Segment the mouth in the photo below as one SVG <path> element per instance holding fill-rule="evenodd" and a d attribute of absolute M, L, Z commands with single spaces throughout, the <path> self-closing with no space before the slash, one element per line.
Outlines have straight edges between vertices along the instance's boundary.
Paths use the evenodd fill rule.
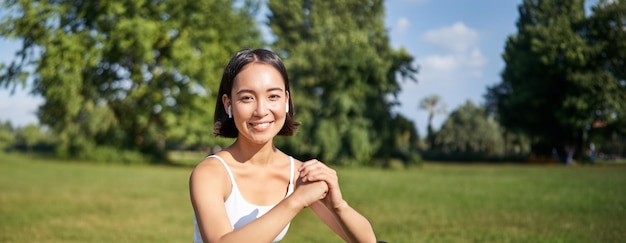
<path fill-rule="evenodd" d="M 256 129 L 264 129 L 270 126 L 272 122 L 256 122 L 254 123 L 249 123 L 250 126 Z"/>

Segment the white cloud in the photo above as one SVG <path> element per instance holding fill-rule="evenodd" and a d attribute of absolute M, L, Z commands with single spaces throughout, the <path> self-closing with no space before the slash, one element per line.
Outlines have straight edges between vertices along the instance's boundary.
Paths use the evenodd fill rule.
<path fill-rule="evenodd" d="M 466 61 L 467 66 L 471 67 L 480 68 L 484 66 L 486 62 L 486 58 L 482 53 L 479 48 L 475 48 L 468 54 L 468 58 Z"/>
<path fill-rule="evenodd" d="M 461 82 L 469 77 L 478 78 L 482 77 L 482 69 L 486 66 L 487 60 L 478 46 L 479 32 L 468 27 L 462 22 L 457 22 L 452 25 L 428 31 L 423 36 L 423 40 L 428 44 L 443 48 L 435 53 L 426 55 L 422 58 L 417 60 L 421 68 L 419 76 L 423 79 L 432 79 L 441 82 Z"/>
<path fill-rule="evenodd" d="M 458 52 L 462 52 L 466 51 L 473 46 L 477 44 L 479 38 L 479 34 L 476 30 L 469 28 L 462 22 L 456 22 L 451 26 L 445 27 L 438 29 L 429 31 L 423 35 L 423 40 L 430 44 L 437 46 L 445 50 L 449 51 Z"/>
<path fill-rule="evenodd" d="M 479 47 L 479 35 L 477 31 L 470 28 L 461 23 L 456 23 L 453 25 L 433 30 L 426 33 L 422 38 L 427 42 L 427 46 L 433 45 L 441 48 L 424 55 L 416 61 L 420 67 L 417 84 L 403 84 L 403 89 L 399 96 L 402 106 L 398 107 L 398 111 L 414 121 L 418 128 L 420 136 L 425 136 L 428 113 L 417 108 L 418 101 L 429 95 L 438 94 L 447 105 L 450 112 L 469 99 L 476 103 L 480 101 L 482 93 L 471 92 L 482 85 L 484 70 L 487 64 L 487 59 Z M 448 116 L 442 114 L 435 116 L 433 123 L 436 131 Z"/>
<path fill-rule="evenodd" d="M 470 52 L 439 54 L 434 54 L 426 56 L 418 61 L 423 72 L 419 74 L 430 73 L 436 73 L 435 75 L 441 80 L 454 80 L 453 76 L 460 76 L 464 74 L 472 74 L 472 76 L 480 77 L 481 70 L 486 65 L 486 58 L 477 47 Z M 449 78 L 442 78 L 444 77 L 451 77 Z"/>
<path fill-rule="evenodd" d="M 399 32 L 397 33 L 406 33 L 406 32 L 410 26 L 410 22 L 408 18 L 404 17 L 400 17 L 402 18 L 398 19 L 395 25 L 395 29 Z"/>
<path fill-rule="evenodd" d="M 453 55 L 439 55 L 430 55 L 425 57 L 420 61 L 422 70 L 443 71 L 452 71 L 456 70 L 459 65 L 458 58 Z"/>

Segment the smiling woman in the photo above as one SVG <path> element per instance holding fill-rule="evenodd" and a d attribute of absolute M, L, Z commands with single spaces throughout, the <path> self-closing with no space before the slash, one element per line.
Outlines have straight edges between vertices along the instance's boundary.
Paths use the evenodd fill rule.
<path fill-rule="evenodd" d="M 300 123 L 293 121 L 293 109 L 288 109 L 293 106 L 289 94 L 290 91 L 289 82 L 286 70 L 279 57 L 273 53 L 268 51 L 258 51 L 253 54 L 252 52 L 242 51 L 237 54 L 230 62 L 226 68 L 223 75 L 219 90 L 218 98 L 214 114 L 215 127 L 214 134 L 219 136 L 235 138 L 239 135 L 238 127 L 235 126 L 234 119 L 232 119 L 233 103 L 242 104 L 265 104 L 265 99 L 271 100 L 274 105 L 280 100 L 284 103 L 285 110 L 282 114 L 286 114 L 284 124 L 278 134 L 289 136 L 293 135 Z M 269 85 L 266 90 L 260 90 L 258 94 L 254 88 L 263 89 L 261 82 L 265 85 Z M 257 97 L 260 95 L 269 95 L 272 97 Z M 243 82 L 234 82 L 239 80 L 243 80 Z M 233 97 L 237 100 L 232 101 Z M 257 108 L 266 108 L 262 106 Z M 266 112 L 261 109 L 260 112 Z"/>
<path fill-rule="evenodd" d="M 225 68 L 221 82 L 214 116 L 215 124 L 214 133 L 219 136 L 236 138 L 234 143 L 216 154 L 209 156 L 194 169 L 190 178 L 190 195 L 195 214 L 194 223 L 194 242 L 275 242 L 283 239 L 293 218 L 304 208 L 309 207 L 330 228 L 346 242 L 376 242 L 375 236 L 369 221 L 349 205 L 342 197 L 336 171 L 315 159 L 304 162 L 295 159 L 276 148 L 273 141 L 276 135 L 293 136 L 300 123 L 293 120 L 293 106 L 290 95 L 289 79 L 281 59 L 273 52 L 262 49 L 247 49 L 237 53 Z"/>
<path fill-rule="evenodd" d="M 232 95 L 226 94 L 222 94 L 222 102 L 228 111 L 230 120 L 234 121 L 237 131 L 241 131 L 238 135 L 247 137 L 251 141 L 257 143 L 266 143 L 273 138 L 274 134 L 278 134 L 283 127 L 288 109 L 289 92 L 285 90 L 283 81 L 279 72 L 270 65 L 264 64 L 251 63 L 241 70 L 232 88 Z"/>

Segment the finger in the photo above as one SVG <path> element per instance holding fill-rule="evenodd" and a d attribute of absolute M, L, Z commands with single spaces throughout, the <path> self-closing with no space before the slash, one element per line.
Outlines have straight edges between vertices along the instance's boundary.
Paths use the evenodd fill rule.
<path fill-rule="evenodd" d="M 329 167 L 324 164 L 320 163 L 314 163 L 316 164 L 311 164 L 305 167 L 304 166 L 300 172 L 301 175 L 305 175 L 314 172 L 319 172 L 317 171 L 325 172 L 331 174 L 335 174 L 335 170 Z"/>
<path fill-rule="evenodd" d="M 320 173 L 324 173 L 320 170 L 312 169 L 310 168 L 308 168 L 300 172 L 300 177 L 301 177 L 303 181 L 317 181 Z"/>
<path fill-rule="evenodd" d="M 308 174 L 320 171 L 326 171 L 329 169 L 324 164 L 320 163 L 313 163 L 303 167 L 300 171 L 300 175 L 303 176 L 307 175 Z"/>
<path fill-rule="evenodd" d="M 338 180 L 336 172 L 334 170 L 318 169 L 319 170 L 314 170 L 310 171 L 303 175 L 303 181 L 322 181 L 326 182 L 329 186 L 330 187 L 334 187 L 334 184 L 336 184 Z"/>
<path fill-rule="evenodd" d="M 329 172 L 331 171 L 323 170 L 315 170 L 308 173 L 307 176 L 311 180 L 325 180 L 332 179 L 332 173 Z"/>
<path fill-rule="evenodd" d="M 305 177 L 308 175 L 317 171 L 321 171 L 324 170 L 317 165 L 309 165 L 306 167 L 304 167 L 300 170 L 299 175 L 301 177 Z"/>
<path fill-rule="evenodd" d="M 310 166 L 314 165 L 323 164 L 322 162 L 316 159 L 312 159 L 307 161 L 302 163 L 302 164 L 298 170 L 299 171 L 301 171 Z"/>
<path fill-rule="evenodd" d="M 305 175 L 311 172 L 311 171 L 322 170 L 329 170 L 330 168 L 324 164 L 318 161 L 314 162 L 311 162 L 301 167 L 299 170 L 301 176 Z"/>

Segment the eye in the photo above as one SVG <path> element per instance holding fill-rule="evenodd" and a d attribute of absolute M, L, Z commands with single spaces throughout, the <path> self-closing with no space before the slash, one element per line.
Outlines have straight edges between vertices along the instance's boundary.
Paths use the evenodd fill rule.
<path fill-rule="evenodd" d="M 243 96 L 239 99 L 243 102 L 250 102 L 254 100 L 255 99 L 251 96 Z"/>
<path fill-rule="evenodd" d="M 269 96 L 269 99 L 272 100 L 278 100 L 282 97 L 281 96 L 276 94 L 273 94 Z"/>

